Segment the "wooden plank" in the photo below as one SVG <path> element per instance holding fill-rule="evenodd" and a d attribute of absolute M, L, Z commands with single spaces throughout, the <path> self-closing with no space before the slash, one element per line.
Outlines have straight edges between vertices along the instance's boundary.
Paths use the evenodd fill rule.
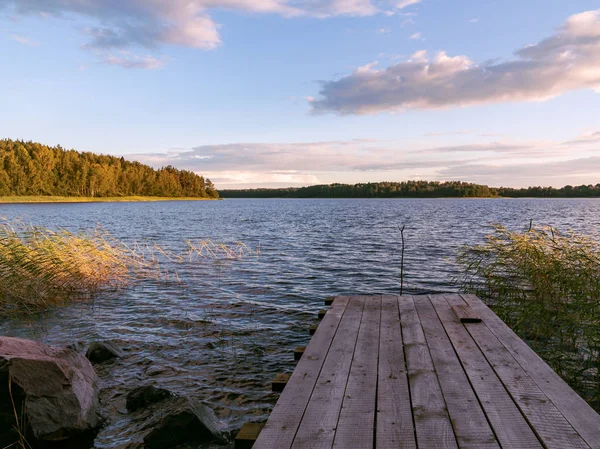
<path fill-rule="evenodd" d="M 499 448 L 497 441 L 467 377 L 448 337 L 428 297 L 424 296 L 414 296 L 414 302 L 437 375 L 442 392 L 454 430 L 457 442 L 460 448 Z"/>
<path fill-rule="evenodd" d="M 359 448 L 364 449 L 372 449 L 374 440 L 377 387 L 378 353 L 380 334 L 381 308 L 381 296 L 365 298 L 366 302 L 361 322 L 353 358 L 335 435 L 333 449 Z"/>
<path fill-rule="evenodd" d="M 253 445 L 264 427 L 264 423 L 249 422 L 244 424 L 237 435 L 235 439 L 234 445 L 235 449 L 252 449 Z"/>
<path fill-rule="evenodd" d="M 299 361 L 302 357 L 306 349 L 306 347 L 304 346 L 300 346 L 296 348 L 295 348 L 293 353 L 294 359 L 295 361 Z"/>
<path fill-rule="evenodd" d="M 293 449 L 331 449 L 334 437 L 357 339 L 365 302 L 365 297 L 351 297 L 341 322 L 331 344 L 331 346 L 324 363 L 292 445 Z M 323 324 L 320 324 L 318 332 Z M 289 386 L 284 392 L 288 391 Z"/>
<path fill-rule="evenodd" d="M 473 295 L 461 295 L 464 300 L 476 313 L 480 315 L 491 332 L 501 341 L 504 346 L 521 366 L 525 370 L 529 373 L 537 385 L 554 404 L 562 414 L 589 445 L 595 449 L 600 449 L 600 415 L 596 412 L 562 380 L 559 375 L 548 366 L 544 361 L 477 297 Z"/>
<path fill-rule="evenodd" d="M 276 374 L 272 382 L 271 387 L 273 392 L 282 392 L 289 381 L 290 375 L 289 373 L 279 373 L 277 374 Z"/>
<path fill-rule="evenodd" d="M 458 356 L 483 409 L 502 448 L 525 449 L 541 449 L 542 445 L 486 359 L 481 351 L 457 316 L 451 309 L 447 301 L 443 295 L 435 295 L 430 297 L 431 302 Z"/>
<path fill-rule="evenodd" d="M 304 355 L 294 371 L 287 385 L 276 404 L 270 417 L 254 445 L 254 449 L 283 449 L 290 448 L 299 425 L 331 345 L 334 337 L 344 315 L 349 301 L 349 297 L 337 297 L 326 316 L 320 324 L 309 344 Z"/>
<path fill-rule="evenodd" d="M 522 367 L 486 325 L 470 324 L 464 325 L 481 350 L 503 384 L 544 445 L 547 449 L 590 448 L 567 420 L 536 384 L 532 378 Z M 450 304 L 456 304 L 463 301 L 461 297 L 449 295 L 447 299 Z"/>
<path fill-rule="evenodd" d="M 417 446 L 430 449 L 458 447 L 446 406 L 421 325 L 414 304 L 413 296 L 400 296 L 398 300 L 404 345 L 408 371 L 409 382 L 416 433 Z"/>
<path fill-rule="evenodd" d="M 376 432 L 376 439 L 377 449 L 416 449 L 415 431 L 413 422 L 407 370 L 404 355 L 397 296 L 382 296 L 382 304 L 379 351 Z"/>
<path fill-rule="evenodd" d="M 462 323 L 478 323 L 482 321 L 480 317 L 473 311 L 471 307 L 466 304 L 456 304 L 451 306 L 451 308 Z"/>

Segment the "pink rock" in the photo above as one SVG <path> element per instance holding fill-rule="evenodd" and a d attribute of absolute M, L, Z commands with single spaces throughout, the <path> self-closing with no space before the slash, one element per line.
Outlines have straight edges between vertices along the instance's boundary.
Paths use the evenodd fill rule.
<path fill-rule="evenodd" d="M 90 362 L 83 356 L 70 349 L 49 346 L 30 340 L 0 336 L 0 444 L 6 439 L 10 443 L 14 442 L 15 409 L 20 422 L 18 424 L 25 436 L 34 441 L 64 441 L 92 433 L 101 425 L 97 386 L 98 378 Z"/>

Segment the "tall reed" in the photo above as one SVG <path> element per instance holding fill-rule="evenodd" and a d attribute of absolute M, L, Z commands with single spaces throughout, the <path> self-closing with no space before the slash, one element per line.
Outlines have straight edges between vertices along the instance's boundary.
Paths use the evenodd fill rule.
<path fill-rule="evenodd" d="M 49 306 L 62 304 L 76 299 L 92 295 L 100 289 L 121 287 L 136 279 L 149 277 L 156 278 L 160 276 L 156 258 L 151 257 L 138 246 L 131 248 L 100 229 L 75 234 L 64 230 L 54 231 L 19 222 L 14 223 L 1 219 L 0 227 L 0 313 L 10 313 L 16 310 L 36 311 Z"/>
<path fill-rule="evenodd" d="M 562 234 L 550 227 L 530 227 L 524 232 L 514 232 L 501 225 L 494 225 L 484 244 L 464 247 L 459 253 L 458 259 L 464 270 L 460 283 L 462 291 L 476 294 L 486 301 L 500 317 L 519 335 L 523 338 L 575 389 L 599 411 L 600 407 L 600 243 L 572 232 Z"/>

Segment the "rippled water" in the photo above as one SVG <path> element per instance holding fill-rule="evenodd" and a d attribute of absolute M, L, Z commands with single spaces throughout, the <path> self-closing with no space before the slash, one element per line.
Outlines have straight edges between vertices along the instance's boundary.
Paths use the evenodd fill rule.
<path fill-rule="evenodd" d="M 95 444 L 99 448 L 113 448 L 126 441 L 129 419 L 124 409 L 124 394 L 138 384 L 152 383 L 208 402 L 233 431 L 247 420 L 265 418 L 277 398 L 268 388 L 275 373 L 293 369 L 291 349 L 308 341 L 307 326 L 316 322 L 316 313 L 326 296 L 341 294 L 378 294 L 399 292 L 400 241 L 399 226 L 406 225 L 405 288 L 408 293 L 456 291 L 452 281 L 457 273 L 454 257 L 460 245 L 480 242 L 490 223 L 501 223 L 518 231 L 533 223 L 553 225 L 560 230 L 572 229 L 598 238 L 600 230 L 600 199 L 432 199 L 240 200 L 228 199 L 223 201 L 185 202 L 0 205 L 0 216 L 22 219 L 43 226 L 77 231 L 101 226 L 113 235 L 127 241 L 153 241 L 170 250 L 183 251 L 187 241 L 207 239 L 229 243 L 240 241 L 261 252 L 233 261 L 199 261 L 174 267 L 181 279 L 181 283 L 142 283 L 125 291 L 97 298 L 92 304 L 79 304 L 51 311 L 34 319 L 1 322 L 0 334 L 37 339 L 55 345 L 77 344 L 82 349 L 92 340 L 112 339 L 127 353 L 123 359 L 99 368 L 102 384 L 101 400 L 111 421 L 101 432 Z"/>

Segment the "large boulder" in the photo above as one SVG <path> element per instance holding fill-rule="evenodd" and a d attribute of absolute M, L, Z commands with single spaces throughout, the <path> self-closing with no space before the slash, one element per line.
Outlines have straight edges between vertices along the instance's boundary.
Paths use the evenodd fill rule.
<path fill-rule="evenodd" d="M 71 349 L 48 346 L 31 340 L 7 337 L 0 337 L 0 447 L 13 443 L 18 440 L 17 427 L 31 445 L 39 447 L 66 447 L 69 442 L 93 436 L 101 423 L 97 386 L 98 378 L 91 364 L 87 359 Z"/>

